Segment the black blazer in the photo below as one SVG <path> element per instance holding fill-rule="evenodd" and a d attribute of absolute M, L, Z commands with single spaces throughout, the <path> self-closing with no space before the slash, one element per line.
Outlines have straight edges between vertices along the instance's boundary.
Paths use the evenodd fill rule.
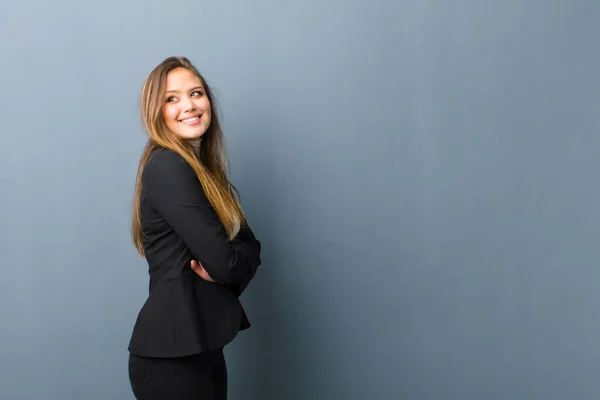
<path fill-rule="evenodd" d="M 237 237 L 231 240 L 210 204 L 196 175 L 191 167 L 179 154 L 160 147 L 152 153 L 142 175 L 141 221 L 144 238 L 144 249 L 149 268 L 150 281 L 149 296 L 138 315 L 128 349 L 133 354 L 150 357 L 179 357 L 221 348 L 233 340 L 239 331 L 251 326 L 238 298 L 254 276 L 261 261 L 260 256 L 261 246 L 250 228 L 243 224 Z M 192 259 L 198 260 L 213 279 L 221 283 L 207 282 L 198 276 L 189 266 Z"/>

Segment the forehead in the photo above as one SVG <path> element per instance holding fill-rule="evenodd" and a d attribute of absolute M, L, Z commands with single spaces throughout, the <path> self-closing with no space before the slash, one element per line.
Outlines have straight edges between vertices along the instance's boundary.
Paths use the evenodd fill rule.
<path fill-rule="evenodd" d="M 185 90 L 202 85 L 201 79 L 191 71 L 187 69 L 183 68 L 177 68 L 168 72 L 166 79 L 166 91 L 175 90 Z"/>

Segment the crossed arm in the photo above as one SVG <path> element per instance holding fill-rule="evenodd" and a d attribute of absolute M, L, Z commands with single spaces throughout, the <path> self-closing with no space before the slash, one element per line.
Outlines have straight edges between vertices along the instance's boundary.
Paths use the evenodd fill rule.
<path fill-rule="evenodd" d="M 257 267 L 261 264 L 260 255 L 260 242 L 256 240 L 252 231 L 248 226 L 242 228 L 242 229 L 238 235 L 239 240 L 255 241 L 257 245 L 256 251 L 257 257 L 257 262 L 256 267 L 246 270 L 243 275 L 234 282 L 226 285 L 236 296 L 240 296 L 253 278 L 256 273 Z M 208 273 L 198 261 L 192 259 L 191 263 L 191 267 L 198 276 L 207 281 L 217 283 Z"/>
<path fill-rule="evenodd" d="M 202 278 L 208 281 L 223 283 L 239 296 L 254 276 L 261 262 L 260 257 L 261 245 L 248 226 L 243 226 L 236 238 L 230 240 L 214 209 L 210 204 L 194 171 L 184 159 L 176 153 L 166 149 L 159 149 L 153 154 L 144 170 L 142 180 L 144 188 L 151 198 L 153 206 L 161 214 L 190 250 L 197 264 L 192 261 L 191 268 Z"/>

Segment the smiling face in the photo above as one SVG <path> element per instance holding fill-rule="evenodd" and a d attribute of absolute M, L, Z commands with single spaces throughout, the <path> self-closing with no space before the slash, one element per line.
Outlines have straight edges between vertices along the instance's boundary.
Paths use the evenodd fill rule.
<path fill-rule="evenodd" d="M 206 94 L 204 86 L 200 78 L 191 71 L 184 68 L 177 68 L 172 70 L 167 74 L 166 83 L 166 89 L 164 97 L 164 104 L 162 108 L 162 112 L 167 128 L 176 135 L 186 140 L 191 140 L 200 138 L 207 130 L 211 122 L 211 104 Z"/>

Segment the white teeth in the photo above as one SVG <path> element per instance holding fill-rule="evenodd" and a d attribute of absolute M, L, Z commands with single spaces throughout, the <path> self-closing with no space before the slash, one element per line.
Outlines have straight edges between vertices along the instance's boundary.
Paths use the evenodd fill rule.
<path fill-rule="evenodd" d="M 190 123 L 195 121 L 199 119 L 199 117 L 190 117 L 192 118 L 185 119 L 180 122 L 186 123 Z"/>

